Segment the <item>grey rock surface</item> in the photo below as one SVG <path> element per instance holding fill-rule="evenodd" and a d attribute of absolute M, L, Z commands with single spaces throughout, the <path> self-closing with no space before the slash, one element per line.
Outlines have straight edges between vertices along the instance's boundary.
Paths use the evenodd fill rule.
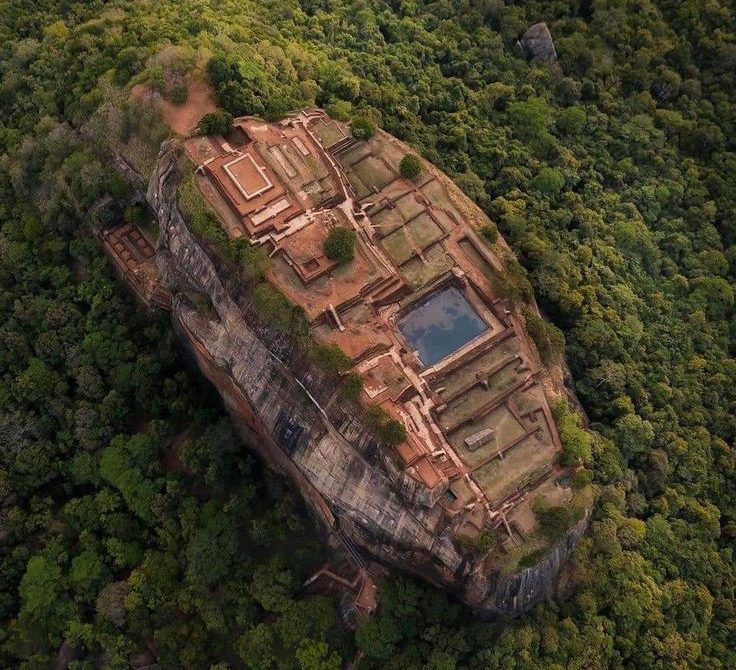
<path fill-rule="evenodd" d="M 527 60 L 536 60 L 549 62 L 553 62 L 557 61 L 557 54 L 551 34 L 548 27 L 544 21 L 530 26 L 518 41 Z"/>

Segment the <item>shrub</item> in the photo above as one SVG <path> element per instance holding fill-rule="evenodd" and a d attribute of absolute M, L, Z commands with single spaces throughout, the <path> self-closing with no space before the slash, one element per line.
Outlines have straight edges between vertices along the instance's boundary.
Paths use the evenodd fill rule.
<path fill-rule="evenodd" d="M 200 134 L 205 135 L 215 134 L 224 136 L 230 133 L 233 127 L 233 118 L 231 114 L 224 110 L 219 110 L 207 114 L 202 117 L 199 122 L 198 127 Z"/>
<path fill-rule="evenodd" d="M 342 395 L 348 400 L 357 401 L 363 388 L 364 383 L 361 375 L 355 372 L 349 372 L 343 379 Z"/>
<path fill-rule="evenodd" d="M 592 483 L 593 478 L 593 474 L 591 470 L 585 469 L 580 469 L 575 472 L 572 477 L 572 487 L 577 490 L 583 489 Z"/>
<path fill-rule="evenodd" d="M 582 518 L 584 511 L 580 508 L 571 505 L 563 506 L 555 506 L 551 505 L 538 496 L 532 503 L 532 509 L 540 525 L 541 532 L 546 536 L 549 541 L 553 542 L 562 538 L 571 526 Z"/>
<path fill-rule="evenodd" d="M 405 426 L 397 420 L 391 419 L 379 427 L 378 434 L 381 441 L 390 446 L 396 446 L 405 441 L 407 434 Z"/>
<path fill-rule="evenodd" d="M 526 554 L 519 560 L 518 567 L 522 569 L 534 566 L 538 564 L 545 555 L 548 549 L 544 548 L 535 549 L 530 552 Z"/>
<path fill-rule="evenodd" d="M 354 231 L 344 227 L 335 227 L 330 232 L 324 244 L 324 251 L 328 258 L 340 264 L 346 263 L 354 258 L 354 253 L 355 235 Z"/>
<path fill-rule="evenodd" d="M 130 223 L 134 225 L 139 225 L 143 222 L 144 218 L 144 211 L 142 207 L 137 205 L 125 208 L 123 214 L 123 218 L 125 222 Z"/>
<path fill-rule="evenodd" d="M 264 322 L 282 331 L 287 332 L 291 330 L 295 310 L 293 306 L 284 295 L 267 283 L 262 283 L 255 290 L 253 294 L 253 303 L 257 316 Z"/>
<path fill-rule="evenodd" d="M 559 460 L 564 465 L 569 466 L 581 463 L 586 464 L 592 460 L 592 449 L 590 433 L 580 426 L 580 416 L 575 412 L 571 410 L 565 400 L 560 400 L 553 406 L 553 413 L 563 447 Z"/>
<path fill-rule="evenodd" d="M 482 553 L 485 553 L 497 545 L 498 538 L 496 534 L 493 530 L 487 530 L 480 534 L 477 540 L 476 545 L 477 550 Z"/>
<path fill-rule="evenodd" d="M 262 247 L 255 246 L 244 238 L 232 239 L 228 238 L 226 253 L 229 259 L 238 264 L 247 278 L 261 280 L 270 266 L 270 259 Z"/>
<path fill-rule="evenodd" d="M 372 405 L 367 409 L 365 417 L 368 426 L 375 429 L 378 439 L 385 444 L 389 446 L 396 446 L 405 440 L 407 436 L 406 427 L 399 421 L 394 419 L 390 419 L 388 414 L 380 405 Z"/>
<path fill-rule="evenodd" d="M 188 91 L 186 86 L 182 83 L 176 83 L 171 89 L 168 96 L 171 102 L 178 105 L 182 104 L 186 102 L 188 97 Z"/>
<path fill-rule="evenodd" d="M 399 167 L 400 174 L 407 179 L 414 179 L 421 173 L 421 163 L 418 157 L 413 154 L 406 154 L 400 162 Z"/>
<path fill-rule="evenodd" d="M 481 227 L 480 232 L 483 238 L 490 244 L 494 244 L 497 240 L 499 235 L 498 230 L 496 226 L 493 222 L 489 222 L 489 223 Z"/>
<path fill-rule="evenodd" d="M 525 323 L 527 331 L 534 342 L 544 363 L 549 363 L 554 361 L 563 353 L 565 345 L 565 338 L 563 332 L 555 326 L 537 315 L 535 313 L 525 309 L 524 314 Z"/>
<path fill-rule="evenodd" d="M 340 372 L 349 368 L 352 364 L 351 360 L 337 344 L 332 343 L 326 344 L 320 343 L 315 346 L 314 352 L 314 356 L 319 365 L 325 370 L 331 372 Z"/>
<path fill-rule="evenodd" d="M 352 134 L 356 139 L 365 140 L 371 138 L 374 133 L 374 126 L 366 117 L 357 117 L 352 121 L 351 128 Z"/>
<path fill-rule="evenodd" d="M 369 427 L 378 428 L 387 420 L 388 416 L 387 412 L 379 405 L 372 405 L 366 410 L 365 419 Z"/>

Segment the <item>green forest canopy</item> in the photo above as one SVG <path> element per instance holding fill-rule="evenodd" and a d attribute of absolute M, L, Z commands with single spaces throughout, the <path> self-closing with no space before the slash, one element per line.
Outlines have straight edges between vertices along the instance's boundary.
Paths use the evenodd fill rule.
<path fill-rule="evenodd" d="M 0 666 L 47 667 L 64 642 L 77 653 L 79 669 L 102 657 L 110 667 L 127 667 L 129 653 L 153 644 L 164 667 L 334 668 L 361 648 L 365 668 L 736 668 L 735 566 L 736 506 L 734 437 L 736 430 L 734 281 L 736 265 L 736 14 L 727 0 L 453 1 L 304 0 L 65 3 L 7 1 L 0 27 L 0 441 L 3 456 L 0 474 Z M 211 395 L 181 366 L 166 323 L 139 313 L 115 285 L 90 238 L 88 221 L 112 222 L 122 217 L 129 190 L 108 164 L 106 141 L 136 141 L 154 151 L 160 137 L 141 109 L 125 108 L 116 92 L 139 77 L 162 83 L 171 71 L 205 64 L 215 55 L 227 64 L 217 96 L 228 111 L 276 118 L 290 109 L 315 104 L 382 126 L 449 173 L 490 215 L 515 250 L 546 314 L 565 332 L 565 351 L 579 397 L 594 425 L 593 474 L 601 492 L 589 532 L 571 563 L 575 593 L 561 605 L 543 605 L 512 623 L 481 624 L 437 591 L 399 577 L 382 586 L 380 612 L 351 638 L 340 631 L 332 602 L 298 594 L 299 578 L 319 560 L 319 543 L 304 542 L 308 522 L 278 479 L 261 472 L 243 453 Z M 558 67 L 525 62 L 514 50 L 516 38 L 535 20 L 548 21 L 560 60 Z M 195 419 L 181 450 L 181 467 L 171 467 L 169 444 Z"/>

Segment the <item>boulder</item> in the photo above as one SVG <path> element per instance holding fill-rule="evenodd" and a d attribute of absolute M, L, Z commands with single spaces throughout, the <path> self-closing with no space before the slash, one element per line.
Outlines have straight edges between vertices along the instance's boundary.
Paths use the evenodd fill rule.
<path fill-rule="evenodd" d="M 551 62 L 557 61 L 557 55 L 550 31 L 546 23 L 541 22 L 531 26 L 520 38 L 519 43 L 525 57 L 529 60 L 537 60 Z"/>

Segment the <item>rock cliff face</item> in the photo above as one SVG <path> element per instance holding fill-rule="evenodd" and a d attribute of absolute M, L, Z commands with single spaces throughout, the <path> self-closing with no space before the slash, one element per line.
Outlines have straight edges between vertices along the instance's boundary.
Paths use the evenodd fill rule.
<path fill-rule="evenodd" d="M 438 505 L 430 508 L 410 503 L 383 467 L 370 456 L 368 434 L 355 422 L 339 420 L 331 403 L 318 401 L 308 389 L 310 380 L 296 377 L 267 342 L 263 342 L 228 289 L 218 263 L 192 234 L 178 208 L 176 194 L 180 179 L 179 147 L 171 140 L 163 145 L 146 197 L 160 224 L 155 256 L 160 275 L 173 296 L 171 313 L 174 326 L 205 375 L 218 388 L 229 411 L 250 445 L 272 466 L 290 477 L 323 524 L 357 554 L 363 552 L 385 563 L 413 573 L 449 589 L 478 610 L 488 614 L 518 614 L 550 594 L 559 565 L 568 557 L 584 530 L 585 520 L 572 529 L 539 565 L 503 578 L 460 550 L 442 526 L 446 522 Z M 187 297 L 193 293 L 206 296 L 214 309 L 203 312 Z"/>

